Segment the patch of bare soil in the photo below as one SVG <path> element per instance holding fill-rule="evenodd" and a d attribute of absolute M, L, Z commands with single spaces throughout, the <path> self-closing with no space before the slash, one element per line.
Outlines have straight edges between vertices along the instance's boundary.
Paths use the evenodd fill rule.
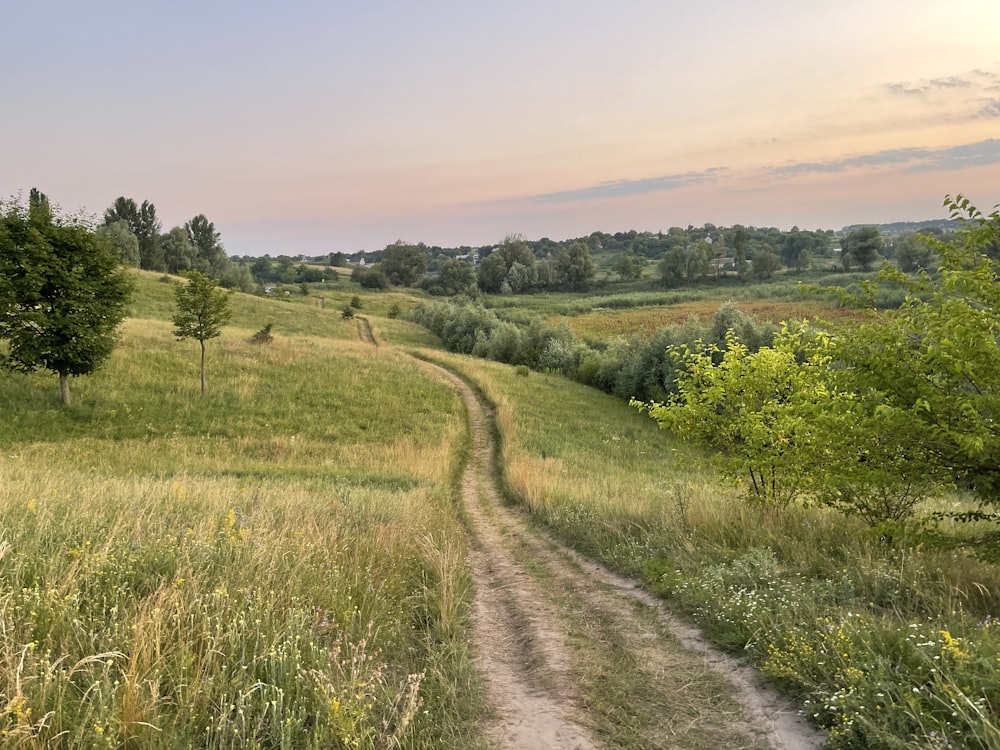
<path fill-rule="evenodd" d="M 436 367 L 463 395 L 470 421 L 473 450 L 462 480 L 463 505 L 473 541 L 471 563 L 477 592 L 473 615 L 473 634 L 480 670 L 485 675 L 496 714 L 486 733 L 501 750 L 589 750 L 604 746 L 598 732 L 608 733 L 607 722 L 596 719 L 593 693 L 588 697 L 581 686 L 589 669 L 571 642 L 584 638 L 619 649 L 623 666 L 641 672 L 636 682 L 654 711 L 646 710 L 640 740 L 631 740 L 631 747 L 667 748 L 704 747 L 795 749 L 823 747 L 823 739 L 778 695 L 760 685 L 755 672 L 712 648 L 696 629 L 675 620 L 660 602 L 631 582 L 578 555 L 533 528 L 517 511 L 502 504 L 496 483 L 491 418 L 470 387 L 454 374 Z M 627 714 L 615 717 L 617 722 L 641 721 Z"/>

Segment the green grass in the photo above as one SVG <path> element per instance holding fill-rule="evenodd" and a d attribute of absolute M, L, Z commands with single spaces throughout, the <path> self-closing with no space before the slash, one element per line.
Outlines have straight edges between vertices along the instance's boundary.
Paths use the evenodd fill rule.
<path fill-rule="evenodd" d="M 138 293 L 118 350 L 98 374 L 73 380 L 73 406 L 61 408 L 54 374 L 6 374 L 0 386 L 4 415 L 0 432 L 0 747 L 214 748 L 482 747 L 476 724 L 482 696 L 464 637 L 471 588 L 465 564 L 465 538 L 454 507 L 453 486 L 469 436 L 457 396 L 402 354 L 360 343 L 356 327 L 327 306 L 234 295 L 234 322 L 208 344 L 208 394 L 199 395 L 197 343 L 175 341 L 168 322 L 172 290 L 154 274 L 138 274 Z M 273 320 L 275 340 L 266 346 L 249 343 L 251 333 Z"/>
<path fill-rule="evenodd" d="M 940 544 L 940 536 L 916 527 L 888 546 L 875 532 L 824 509 L 793 507 L 783 510 L 752 510 L 730 489 L 699 468 L 699 460 L 641 414 L 621 402 L 561 378 L 537 373 L 520 378 L 513 367 L 435 352 L 435 357 L 477 382 L 497 408 L 509 486 L 514 496 L 567 543 L 634 577 L 698 623 L 717 644 L 744 656 L 796 699 L 805 714 L 829 731 L 833 748 L 952 747 L 1000 748 L 1000 689 L 995 678 L 1000 665 L 1000 566 L 965 549 Z"/>

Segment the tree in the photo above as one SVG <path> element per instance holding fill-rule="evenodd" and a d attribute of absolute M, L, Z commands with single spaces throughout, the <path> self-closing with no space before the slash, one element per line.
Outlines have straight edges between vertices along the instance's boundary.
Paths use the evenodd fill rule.
<path fill-rule="evenodd" d="M 229 260 L 221 243 L 220 233 L 216 231 L 213 223 L 209 222 L 203 214 L 199 214 L 187 222 L 184 226 L 189 242 L 195 253 L 196 261 L 192 267 L 211 277 L 219 278 L 224 266 L 229 264 Z"/>
<path fill-rule="evenodd" d="M 163 253 L 166 272 L 173 274 L 180 274 L 194 268 L 196 257 L 196 251 L 190 242 L 188 232 L 182 227 L 173 227 L 166 235 L 161 236 L 160 245 Z"/>
<path fill-rule="evenodd" d="M 729 332 L 724 353 L 717 347 L 692 348 L 683 346 L 673 351 L 677 374 L 677 393 L 671 402 L 646 404 L 632 400 L 632 404 L 645 411 L 665 429 L 669 429 L 686 441 L 713 451 L 711 459 L 719 464 L 723 474 L 741 484 L 751 504 L 763 506 L 787 505 L 802 493 L 807 484 L 808 463 L 803 460 L 803 448 L 810 443 L 811 424 L 796 402 L 815 393 L 815 373 L 798 365 L 794 352 L 766 347 L 752 353 Z"/>
<path fill-rule="evenodd" d="M 556 278 L 559 286 L 565 289 L 576 291 L 586 291 L 591 285 L 595 275 L 595 268 L 587 244 L 577 240 L 560 253 L 556 262 Z"/>
<path fill-rule="evenodd" d="M 956 243 L 933 242 L 933 248 L 940 258 L 939 274 L 919 273 L 915 279 L 892 267 L 884 267 L 869 290 L 872 301 L 879 284 L 901 285 L 908 293 L 900 308 L 875 315 L 866 324 L 853 326 L 842 338 L 837 355 L 842 367 L 854 373 L 857 387 L 879 394 L 881 417 L 895 421 L 898 432 L 927 453 L 927 461 L 950 473 L 960 484 L 973 490 L 984 504 L 1000 508 L 1000 409 L 1000 265 L 989 257 L 989 250 L 1000 238 L 1000 210 L 985 216 L 961 195 L 944 200 L 953 217 L 964 224 Z"/>
<path fill-rule="evenodd" d="M 399 240 L 385 248 L 381 265 L 382 271 L 390 283 L 396 286 L 414 286 L 426 272 L 427 262 L 426 253 L 418 246 L 408 244 Z"/>
<path fill-rule="evenodd" d="M 134 233 L 130 230 L 127 222 L 123 220 L 118 220 L 102 226 L 96 229 L 116 251 L 123 262 L 135 267 L 139 267 L 141 260 L 138 239 Z"/>
<path fill-rule="evenodd" d="M 530 247 L 521 235 L 512 234 L 506 236 L 497 249 L 484 258 L 479 266 L 478 281 L 481 289 L 489 293 L 518 293 L 530 291 L 536 285 L 538 276 L 535 266 L 535 259 Z"/>
<path fill-rule="evenodd" d="M 352 271 L 351 280 L 357 282 L 363 289 L 382 290 L 389 288 L 389 282 L 378 263 L 377 265 L 362 267 L 357 265 Z"/>
<path fill-rule="evenodd" d="M 476 283 L 476 271 L 472 264 L 464 260 L 450 259 L 441 264 L 436 282 L 431 288 L 440 290 L 440 293 L 449 296 L 474 292 Z"/>
<path fill-rule="evenodd" d="M 130 229 L 138 238 L 140 254 L 140 267 L 146 270 L 161 271 L 167 270 L 159 240 L 161 225 L 156 215 L 155 205 L 145 200 L 139 207 L 133 199 L 121 196 L 105 211 L 104 218 L 105 224 L 111 224 L 119 220 L 127 221 Z"/>
<path fill-rule="evenodd" d="M 914 232 L 909 232 L 900 236 L 896 244 L 895 258 L 899 269 L 907 273 L 919 270 L 934 271 L 936 258 L 933 248 L 927 240 Z"/>
<path fill-rule="evenodd" d="M 747 240 L 747 233 L 745 227 L 737 227 L 733 242 L 734 248 L 736 269 L 738 277 L 742 279 L 746 276 L 747 272 L 746 250 Z"/>
<path fill-rule="evenodd" d="M 219 336 L 223 325 L 228 322 L 231 316 L 229 305 L 229 294 L 218 288 L 217 282 L 208 278 L 198 271 L 190 271 L 185 274 L 188 283 L 177 283 L 174 289 L 177 311 L 173 317 L 174 333 L 179 340 L 187 338 L 198 340 L 201 348 L 200 369 L 201 393 L 206 393 L 206 380 L 205 363 L 206 341 Z"/>
<path fill-rule="evenodd" d="M 484 292 L 496 294 L 501 292 L 502 286 L 506 279 L 508 268 L 504 258 L 497 250 L 483 259 L 479 265 L 477 275 L 479 286 Z"/>
<path fill-rule="evenodd" d="M 845 239 L 843 246 L 845 256 L 858 263 L 863 271 L 868 271 L 875 260 L 883 250 L 885 243 L 880 231 L 877 226 L 863 226 L 849 233 Z"/>
<path fill-rule="evenodd" d="M 766 280 L 771 278 L 781 265 L 778 256 L 770 252 L 764 251 L 755 253 L 752 260 L 750 271 L 751 277 L 755 280 Z"/>
<path fill-rule="evenodd" d="M 623 281 L 637 281 L 642 277 L 644 268 L 647 261 L 646 257 L 634 255 L 631 251 L 619 256 L 615 264 L 615 270 L 619 275 Z"/>
<path fill-rule="evenodd" d="M 58 374 L 62 404 L 71 404 L 69 377 L 92 374 L 110 355 L 118 340 L 117 332 L 132 292 L 132 283 L 108 239 L 81 221 L 64 219 L 55 215 L 44 195 L 33 189 L 27 209 L 17 203 L 0 207 L 0 322 L 0 340 L 7 340 L 9 350 L 4 360 L 9 367 L 26 372 L 44 369 Z"/>
<path fill-rule="evenodd" d="M 680 286 L 684 280 L 687 263 L 686 251 L 684 246 L 680 244 L 675 244 L 664 256 L 660 262 L 659 269 L 663 285 L 669 288 Z"/>

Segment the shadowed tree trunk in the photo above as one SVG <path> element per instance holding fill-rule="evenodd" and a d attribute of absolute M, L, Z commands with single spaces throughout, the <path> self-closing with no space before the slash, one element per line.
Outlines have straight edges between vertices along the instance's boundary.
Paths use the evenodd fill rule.
<path fill-rule="evenodd" d="M 68 406 L 71 404 L 71 397 L 69 385 L 69 374 L 60 372 L 59 374 L 59 378 L 61 401 L 63 405 Z"/>

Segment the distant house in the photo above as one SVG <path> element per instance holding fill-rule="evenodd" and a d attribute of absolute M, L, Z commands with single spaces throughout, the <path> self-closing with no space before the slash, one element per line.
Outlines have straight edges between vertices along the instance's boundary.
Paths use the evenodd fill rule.
<path fill-rule="evenodd" d="M 710 259 L 709 264 L 718 272 L 735 271 L 736 269 L 735 259 L 731 257 L 718 257 Z"/>

